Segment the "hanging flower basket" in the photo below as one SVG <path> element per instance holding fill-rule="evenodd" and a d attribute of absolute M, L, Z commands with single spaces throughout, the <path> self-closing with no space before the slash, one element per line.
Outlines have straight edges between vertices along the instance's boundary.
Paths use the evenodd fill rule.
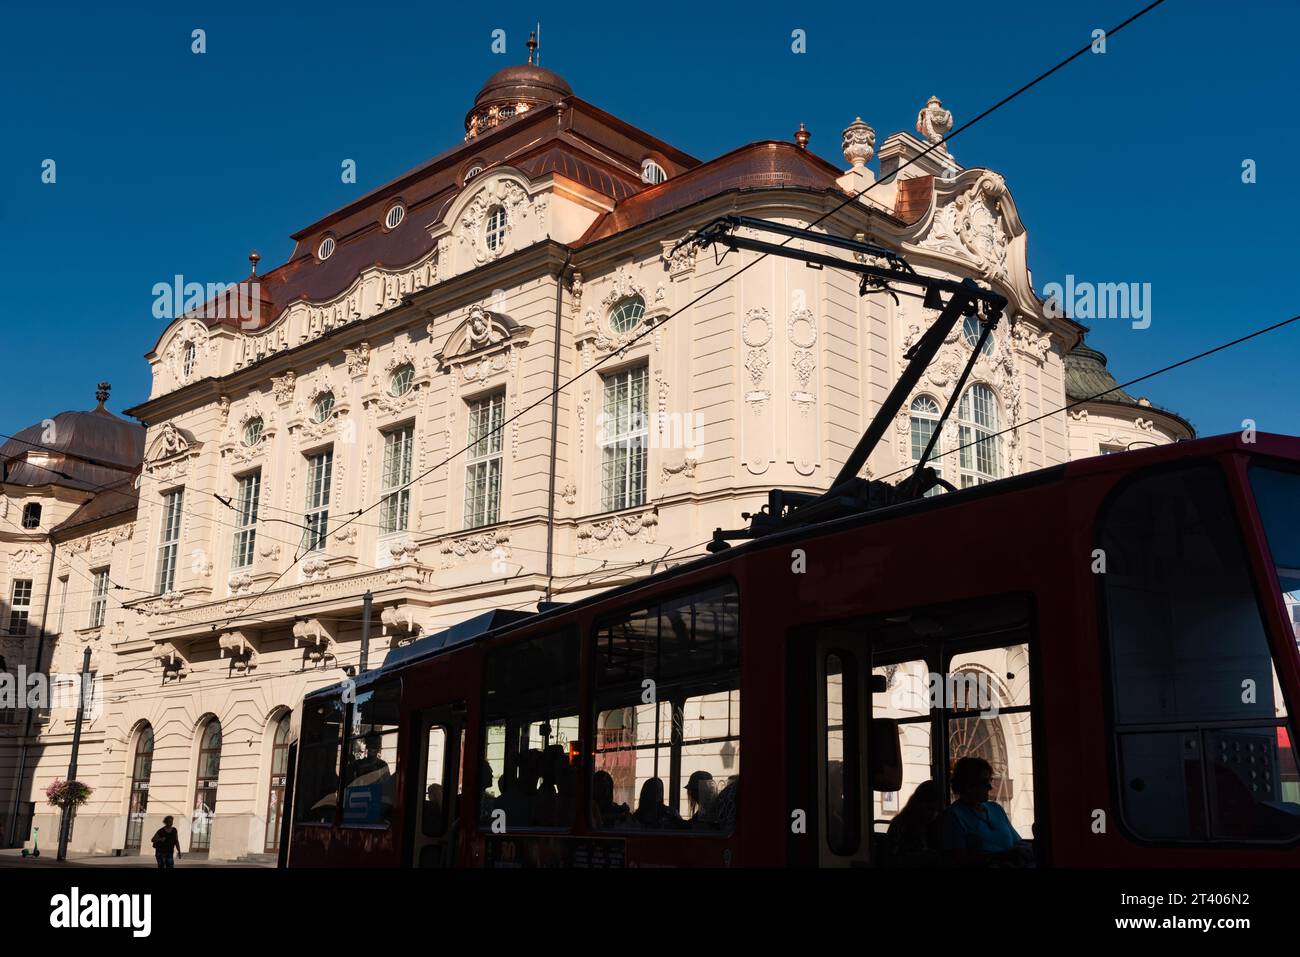
<path fill-rule="evenodd" d="M 46 790 L 46 796 L 49 804 L 58 807 L 79 807 L 87 802 L 92 792 L 91 788 L 83 783 L 76 781 L 66 781 L 59 779 L 53 782 Z"/>

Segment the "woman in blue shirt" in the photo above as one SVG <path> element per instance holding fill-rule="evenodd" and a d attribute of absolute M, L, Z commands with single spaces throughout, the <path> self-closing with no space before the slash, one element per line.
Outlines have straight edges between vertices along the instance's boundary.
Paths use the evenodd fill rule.
<path fill-rule="evenodd" d="M 992 863 L 1015 866 L 1022 866 L 1031 862 L 1030 853 L 1000 805 L 987 799 L 992 787 L 992 769 L 987 761 L 974 757 L 964 757 L 957 761 L 951 774 L 951 788 L 958 799 L 944 811 L 942 830 L 944 852 L 956 862 L 969 864 Z"/>

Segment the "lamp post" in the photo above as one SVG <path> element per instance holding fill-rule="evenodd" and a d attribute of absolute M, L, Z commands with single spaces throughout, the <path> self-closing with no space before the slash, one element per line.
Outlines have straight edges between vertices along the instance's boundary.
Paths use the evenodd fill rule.
<path fill-rule="evenodd" d="M 67 780 L 70 785 L 76 781 L 78 754 L 83 724 L 88 684 L 90 675 L 91 649 L 87 646 L 84 650 L 79 691 L 77 713 Z M 70 837 L 72 815 L 70 801 L 65 800 L 61 815 L 57 861 L 66 861 L 67 847 Z"/>

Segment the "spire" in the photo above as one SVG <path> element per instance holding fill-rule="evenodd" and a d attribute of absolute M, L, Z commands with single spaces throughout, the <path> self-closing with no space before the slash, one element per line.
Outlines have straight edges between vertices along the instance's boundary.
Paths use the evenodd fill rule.
<path fill-rule="evenodd" d="M 538 52 L 539 44 L 536 31 L 530 33 L 527 43 L 528 53 L 527 65 L 534 65 L 534 57 L 537 56 L 538 65 L 540 65 L 540 57 Z M 540 25 L 538 25 L 538 30 L 540 29 Z"/>

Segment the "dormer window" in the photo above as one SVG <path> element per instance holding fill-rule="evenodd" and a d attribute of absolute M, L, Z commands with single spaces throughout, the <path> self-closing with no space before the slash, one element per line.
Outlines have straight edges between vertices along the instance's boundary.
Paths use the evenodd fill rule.
<path fill-rule="evenodd" d="M 621 335 L 635 328 L 641 321 L 644 315 L 645 307 L 643 298 L 637 294 L 623 299 L 616 303 L 610 313 L 609 320 L 611 329 L 617 334 Z"/>
<path fill-rule="evenodd" d="M 333 237 L 326 236 L 320 243 L 317 251 L 318 259 L 322 261 L 326 260 L 332 255 L 335 250 L 335 241 Z"/>
<path fill-rule="evenodd" d="M 183 348 L 183 358 L 182 362 L 183 376 L 186 379 L 190 378 L 194 371 L 197 359 L 197 347 L 196 343 L 192 341 L 187 341 Z"/>
<path fill-rule="evenodd" d="M 643 182 L 652 185 L 656 185 L 665 181 L 668 177 L 664 169 L 653 159 L 648 158 L 643 161 L 641 169 L 641 178 Z"/>
<path fill-rule="evenodd" d="M 389 390 L 390 395 L 397 397 L 404 395 L 409 392 L 413 385 L 414 369 L 412 364 L 406 363 L 397 367 L 392 374 Z"/>
<path fill-rule="evenodd" d="M 334 411 L 335 399 L 332 392 L 327 392 L 317 397 L 313 405 L 312 418 L 313 422 L 318 423 L 324 423 Z"/>
<path fill-rule="evenodd" d="M 464 182 L 468 182 L 476 176 L 483 172 L 484 167 L 480 164 L 474 164 L 464 173 Z"/>
<path fill-rule="evenodd" d="M 26 503 L 23 508 L 21 523 L 23 529 L 36 529 L 40 527 L 42 511 L 42 507 L 40 503 Z"/>
<path fill-rule="evenodd" d="M 259 416 L 249 420 L 245 425 L 243 435 L 243 446 L 250 447 L 257 445 L 262 438 L 264 426 L 263 420 Z"/>
<path fill-rule="evenodd" d="M 399 203 L 392 206 L 388 211 L 385 217 L 385 225 L 387 229 L 395 229 L 404 219 L 406 210 L 403 205 Z"/>
<path fill-rule="evenodd" d="M 493 252 L 497 251 L 503 246 L 505 238 L 507 225 L 507 214 L 504 206 L 498 205 L 491 208 L 488 213 L 485 225 L 485 242 L 488 249 Z"/>

